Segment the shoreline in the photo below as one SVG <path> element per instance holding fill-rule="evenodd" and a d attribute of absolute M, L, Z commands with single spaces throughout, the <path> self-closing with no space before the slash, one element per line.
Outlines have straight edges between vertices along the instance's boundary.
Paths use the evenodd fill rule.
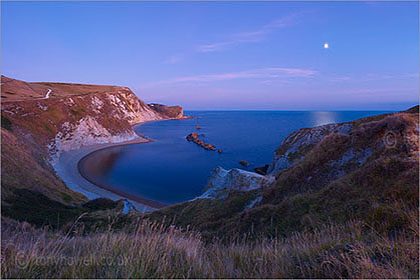
<path fill-rule="evenodd" d="M 159 209 L 168 205 L 157 201 L 150 200 L 139 196 L 133 195 L 101 183 L 95 181 L 89 177 L 84 169 L 84 165 L 87 158 L 93 154 L 104 150 L 116 147 L 136 144 L 149 143 L 153 141 L 146 141 L 148 142 L 132 143 L 121 143 L 121 145 L 115 145 L 98 149 L 91 152 L 84 156 L 79 160 L 77 165 L 78 171 L 83 178 L 89 182 L 103 189 L 111 192 L 130 200 L 132 200 L 144 205 L 157 209 Z"/>
<path fill-rule="evenodd" d="M 78 149 L 62 152 L 56 163 L 52 164 L 53 167 L 57 174 L 71 190 L 81 193 L 86 196 L 89 200 L 101 197 L 107 198 L 113 200 L 127 200 L 140 212 L 150 212 L 161 208 L 168 205 L 163 203 L 136 196 L 96 182 L 88 178 L 88 177 L 82 169 L 83 160 L 95 152 L 110 148 L 129 145 L 149 143 L 154 141 L 146 136 L 138 134 L 134 131 L 139 138 L 117 143 L 112 143 L 96 144 L 82 147 Z M 131 125 L 132 129 L 146 123 L 159 121 L 178 120 L 191 119 L 195 117 L 186 116 L 178 119 L 164 119 L 154 120 L 136 123 Z"/>
<path fill-rule="evenodd" d="M 105 188 L 85 179 L 79 171 L 78 165 L 80 160 L 90 154 L 96 151 L 108 148 L 128 145 L 141 144 L 152 142 L 153 140 L 143 138 L 139 136 L 138 138 L 118 143 L 111 143 L 97 144 L 81 147 L 80 149 L 67 151 L 62 153 L 57 161 L 52 165 L 57 174 L 71 190 L 81 193 L 87 197 L 90 200 L 102 197 L 114 200 L 127 200 L 140 212 L 148 212 L 158 209 L 156 208 L 141 202 L 143 200 L 138 199 L 134 196 L 127 197 L 121 193 L 116 192 L 110 188 Z"/>

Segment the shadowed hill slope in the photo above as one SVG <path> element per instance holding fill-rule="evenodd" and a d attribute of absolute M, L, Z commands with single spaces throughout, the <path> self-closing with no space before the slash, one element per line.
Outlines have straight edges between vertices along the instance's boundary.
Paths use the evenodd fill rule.
<path fill-rule="evenodd" d="M 220 189 L 223 195 L 181 203 L 147 214 L 132 212 L 122 214 L 123 203 L 99 199 L 82 204 L 61 203 L 42 194 L 45 190 L 11 188 L 14 204 L 1 213 L 22 221 L 21 210 L 30 209 L 38 213 L 25 220 L 36 225 L 47 224 L 56 229 L 43 229 L 2 217 L 2 278 L 280 278 L 418 278 L 419 240 L 418 210 L 419 138 L 418 106 L 403 112 L 365 118 L 351 122 L 298 130 L 287 137 L 275 152 L 274 160 L 269 166 L 266 183 L 257 188 L 235 187 L 232 182 L 247 183 L 241 171 L 231 172 L 224 183 L 232 188 Z M 2 121 L 3 138 L 10 144 L 1 146 L 10 149 L 5 156 L 7 160 L 18 159 L 12 167 L 24 175 L 29 171 L 21 168 L 26 160 L 30 161 L 30 169 L 47 168 L 29 153 L 36 151 L 26 147 L 23 154 L 12 155 L 20 144 L 11 132 L 17 126 Z M 103 265 L 103 258 L 115 261 L 126 261 Z M 43 176 L 53 185 L 57 183 L 49 176 Z M 253 178 L 252 172 L 246 172 L 246 178 Z M 11 195 L 7 195 L 4 200 L 9 203 Z M 71 262 L 62 261 L 64 256 L 68 257 Z"/>

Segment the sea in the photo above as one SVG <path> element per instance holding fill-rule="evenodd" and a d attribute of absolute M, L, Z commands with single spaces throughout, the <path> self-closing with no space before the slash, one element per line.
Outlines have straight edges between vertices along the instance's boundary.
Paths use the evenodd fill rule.
<path fill-rule="evenodd" d="M 289 134 L 298 129 L 313 127 L 325 124 L 350 121 L 369 116 L 391 112 L 365 111 L 342 111 L 330 112 L 294 111 L 186 111 L 185 115 L 196 117 L 192 119 L 158 121 L 140 124 L 134 127 L 135 132 L 154 140 L 149 143 L 113 147 L 95 152 L 87 158 L 87 162 L 91 167 L 88 176 L 93 181 L 122 191 L 126 193 L 167 204 L 173 204 L 193 199 L 202 194 L 208 182 L 209 175 L 216 166 L 220 166 L 226 169 L 239 168 L 251 171 L 256 167 L 263 166 L 271 162 L 276 149 Z M 186 136 L 193 132 L 197 132 L 203 141 L 213 145 L 223 152 L 209 151 L 197 145 L 186 140 Z M 243 159 L 251 164 L 246 168 L 238 163 Z"/>

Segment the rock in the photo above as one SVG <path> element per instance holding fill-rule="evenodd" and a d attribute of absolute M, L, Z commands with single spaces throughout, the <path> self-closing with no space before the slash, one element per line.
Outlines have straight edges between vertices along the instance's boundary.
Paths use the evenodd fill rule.
<path fill-rule="evenodd" d="M 184 118 L 183 109 L 182 107 L 178 106 L 168 106 L 160 104 L 152 103 L 147 105 L 152 109 L 164 117 L 168 118 L 179 119 Z"/>
<path fill-rule="evenodd" d="M 196 126 L 197 131 L 198 130 L 202 128 L 200 126 Z"/>
<path fill-rule="evenodd" d="M 221 199 L 226 198 L 230 190 L 241 191 L 249 191 L 261 188 L 268 187 L 274 180 L 274 178 L 261 175 L 256 173 L 243 170 L 235 168 L 230 170 L 226 170 L 219 166 L 212 171 L 212 172 L 209 178 L 209 182 L 206 188 L 204 193 L 198 198 L 204 198 Z"/>
<path fill-rule="evenodd" d="M 200 139 L 199 140 L 199 136 L 197 132 L 194 132 L 185 137 L 188 141 L 193 142 L 207 150 L 210 150 L 215 151 L 216 149 L 216 147 L 214 145 L 208 144 L 204 142 Z"/>
<path fill-rule="evenodd" d="M 204 147 L 205 149 L 215 151 L 216 149 L 216 147 L 210 144 L 205 144 Z"/>
<path fill-rule="evenodd" d="M 269 165 L 267 164 L 262 167 L 258 167 L 254 168 L 255 172 L 261 175 L 266 175 L 267 173 L 267 169 L 268 171 Z"/>
<path fill-rule="evenodd" d="M 198 133 L 194 132 L 190 134 L 185 138 L 189 141 L 194 141 L 198 139 Z"/>
<path fill-rule="evenodd" d="M 240 164 L 246 167 L 250 165 L 249 162 L 245 161 L 247 160 L 242 160 L 238 162 L 240 163 L 238 164 Z"/>
<path fill-rule="evenodd" d="M 220 148 L 218 151 L 218 153 L 222 153 L 223 152 Z"/>
<path fill-rule="evenodd" d="M 289 135 L 276 150 L 272 161 L 267 170 L 267 174 L 275 175 L 281 170 L 289 168 L 302 158 L 325 137 L 334 133 L 339 133 L 348 135 L 353 128 L 354 124 L 350 122 L 346 123 L 334 124 L 327 124 L 312 128 L 303 128 L 296 131 Z"/>
<path fill-rule="evenodd" d="M 123 214 L 127 214 L 131 211 L 136 211 L 136 209 L 132 203 L 126 199 L 123 200 L 124 204 L 122 211 Z"/>

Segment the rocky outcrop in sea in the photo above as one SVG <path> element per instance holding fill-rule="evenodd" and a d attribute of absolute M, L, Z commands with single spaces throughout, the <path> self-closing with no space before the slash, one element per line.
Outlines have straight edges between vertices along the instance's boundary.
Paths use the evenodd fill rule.
<path fill-rule="evenodd" d="M 208 144 L 202 141 L 199 137 L 198 133 L 194 132 L 186 136 L 186 138 L 189 142 L 193 142 L 207 150 L 215 151 L 216 149 L 216 147 L 214 145 Z"/>

